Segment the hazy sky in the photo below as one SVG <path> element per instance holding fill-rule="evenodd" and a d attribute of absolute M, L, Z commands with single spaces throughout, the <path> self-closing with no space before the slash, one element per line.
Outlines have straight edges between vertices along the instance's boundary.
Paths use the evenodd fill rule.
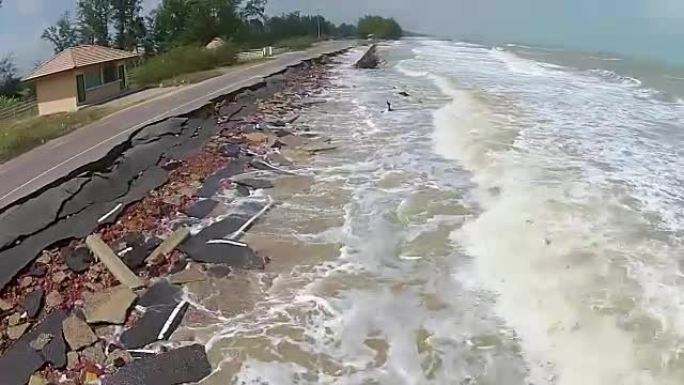
<path fill-rule="evenodd" d="M 584 50 L 613 52 L 650 57 L 684 63 L 684 0 L 270 0 L 269 12 L 273 14 L 293 10 L 322 14 L 336 22 L 353 21 L 363 14 L 372 13 L 395 16 L 407 29 L 440 35 L 495 43 L 514 42 L 551 45 Z M 22 67 L 31 67 L 35 61 L 49 57 L 52 51 L 50 45 L 40 39 L 42 29 L 53 23 L 63 11 L 73 9 L 74 0 L 4 0 L 5 6 L 0 11 L 0 54 L 13 52 Z M 160 0 L 143 0 L 148 11 Z"/>

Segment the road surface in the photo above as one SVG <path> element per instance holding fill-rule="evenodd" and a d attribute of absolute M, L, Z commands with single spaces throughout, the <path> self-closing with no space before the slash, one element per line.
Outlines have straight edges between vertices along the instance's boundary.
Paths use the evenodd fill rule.
<path fill-rule="evenodd" d="M 85 165 L 101 158 L 117 145 L 125 141 L 132 132 L 152 123 L 200 108 L 212 99 L 257 83 L 264 78 L 304 61 L 347 48 L 352 44 L 348 42 L 326 42 L 306 51 L 287 53 L 267 62 L 237 69 L 226 74 L 183 89 L 113 114 L 35 149 L 0 165 L 0 210 Z"/>

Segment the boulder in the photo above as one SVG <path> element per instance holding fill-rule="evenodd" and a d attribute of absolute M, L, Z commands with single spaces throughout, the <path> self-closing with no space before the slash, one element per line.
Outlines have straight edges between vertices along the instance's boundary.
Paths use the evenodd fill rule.
<path fill-rule="evenodd" d="M 137 297 L 133 291 L 122 285 L 118 285 L 100 293 L 96 293 L 92 295 L 85 301 L 84 312 L 87 323 L 99 323 L 122 324 L 126 321 L 128 310 Z"/>

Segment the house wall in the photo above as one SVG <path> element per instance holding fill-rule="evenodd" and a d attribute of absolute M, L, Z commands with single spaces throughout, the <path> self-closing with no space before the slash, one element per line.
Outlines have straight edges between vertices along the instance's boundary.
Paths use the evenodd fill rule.
<path fill-rule="evenodd" d="M 36 80 L 36 89 L 38 106 L 40 115 L 46 115 L 61 112 L 72 112 L 77 110 L 77 96 L 76 83 L 74 71 L 68 71 Z"/>
<path fill-rule="evenodd" d="M 111 99 L 112 99 L 126 91 L 120 89 L 120 81 L 118 78 L 117 80 L 91 89 L 86 89 L 86 100 L 80 105 L 87 105 L 105 101 Z M 85 74 L 85 72 L 95 69 L 101 71 L 104 66 L 103 63 L 91 66 L 77 69 L 75 72 L 76 75 L 81 74 Z M 114 62 L 117 67 L 121 64 L 125 64 L 125 60 Z"/>

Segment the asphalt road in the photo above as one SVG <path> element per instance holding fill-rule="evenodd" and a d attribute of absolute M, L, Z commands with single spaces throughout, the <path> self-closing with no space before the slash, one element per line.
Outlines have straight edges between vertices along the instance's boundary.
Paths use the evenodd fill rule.
<path fill-rule="evenodd" d="M 304 61 L 347 48 L 352 44 L 348 42 L 326 42 L 306 51 L 284 54 L 270 61 L 247 67 L 240 68 L 226 74 L 186 88 L 173 93 L 116 113 L 62 137 L 51 141 L 31 151 L 0 165 L 0 209 L 67 175 L 80 167 L 102 158 L 113 148 L 127 139 L 132 132 L 152 123 L 200 108 L 212 99 L 258 83 L 264 78 Z"/>

